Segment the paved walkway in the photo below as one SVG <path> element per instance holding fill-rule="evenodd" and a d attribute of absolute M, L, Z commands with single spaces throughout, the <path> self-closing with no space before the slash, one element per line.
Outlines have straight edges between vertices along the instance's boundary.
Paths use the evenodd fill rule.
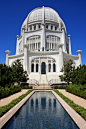
<path fill-rule="evenodd" d="M 29 89 L 24 89 L 19 92 L 9 96 L 9 97 L 4 98 L 0 100 L 0 107 L 3 106 L 7 105 L 8 104 L 13 100 L 17 98 L 23 94 L 25 94 L 28 90 Z"/>
<path fill-rule="evenodd" d="M 83 106 L 86 110 L 86 100 L 77 96 L 65 91 L 64 89 L 58 89 L 59 91 L 60 92 L 65 96 L 71 100 L 75 103 L 81 106 L 82 108 Z M 23 94 L 24 94 L 29 90 L 27 89 L 23 89 L 22 91 L 14 94 L 10 96 L 0 100 L 0 106 L 3 106 L 8 104 L 13 100 L 17 98 Z"/>
<path fill-rule="evenodd" d="M 82 98 L 72 94 L 63 89 L 58 89 L 59 93 L 60 92 L 65 96 L 71 100 L 76 104 L 80 106 L 85 108 L 86 110 L 86 100 Z"/>

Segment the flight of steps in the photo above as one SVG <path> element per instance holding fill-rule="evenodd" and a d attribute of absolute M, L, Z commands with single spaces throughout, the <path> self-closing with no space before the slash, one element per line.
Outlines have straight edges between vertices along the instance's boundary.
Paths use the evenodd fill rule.
<path fill-rule="evenodd" d="M 41 75 L 40 77 L 39 86 L 33 88 L 36 89 L 53 89 L 48 85 L 47 76 L 45 75 Z"/>

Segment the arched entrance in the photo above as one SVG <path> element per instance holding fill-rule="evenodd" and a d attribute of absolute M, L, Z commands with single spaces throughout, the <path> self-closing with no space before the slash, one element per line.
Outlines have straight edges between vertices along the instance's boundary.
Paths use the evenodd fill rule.
<path fill-rule="evenodd" d="M 41 74 L 46 74 L 46 66 L 45 62 L 42 62 L 41 67 Z"/>

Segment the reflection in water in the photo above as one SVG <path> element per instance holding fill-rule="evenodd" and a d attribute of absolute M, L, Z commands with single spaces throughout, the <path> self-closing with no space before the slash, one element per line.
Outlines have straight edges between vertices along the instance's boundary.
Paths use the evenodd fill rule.
<path fill-rule="evenodd" d="M 51 108 L 51 99 L 49 99 L 49 108 Z"/>
<path fill-rule="evenodd" d="M 54 107 L 56 107 L 56 100 L 55 98 L 53 103 Z"/>
<path fill-rule="evenodd" d="M 31 101 L 31 107 L 33 107 L 34 102 L 32 98 Z"/>
<path fill-rule="evenodd" d="M 16 116 L 16 117 L 14 116 L 11 120 L 6 126 L 6 127 L 3 128 L 6 129 L 78 129 L 77 127 L 70 117 L 58 101 L 51 92 L 35 92 L 26 103 L 21 109 L 21 110 Z"/>
<path fill-rule="evenodd" d="M 46 107 L 46 98 L 41 98 L 41 105 L 44 110 Z"/>

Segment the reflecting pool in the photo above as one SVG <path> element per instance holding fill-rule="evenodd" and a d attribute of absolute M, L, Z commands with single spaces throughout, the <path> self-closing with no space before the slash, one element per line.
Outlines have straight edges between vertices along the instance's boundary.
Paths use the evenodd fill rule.
<path fill-rule="evenodd" d="M 25 104 L 17 113 L 7 124 L 4 128 L 5 129 L 78 129 L 78 128 L 71 118 L 67 113 L 64 108 L 63 108 L 59 102 L 51 92 L 44 92 L 46 91 L 42 92 L 41 91 L 39 92 L 35 92 L 29 99 Z"/>

